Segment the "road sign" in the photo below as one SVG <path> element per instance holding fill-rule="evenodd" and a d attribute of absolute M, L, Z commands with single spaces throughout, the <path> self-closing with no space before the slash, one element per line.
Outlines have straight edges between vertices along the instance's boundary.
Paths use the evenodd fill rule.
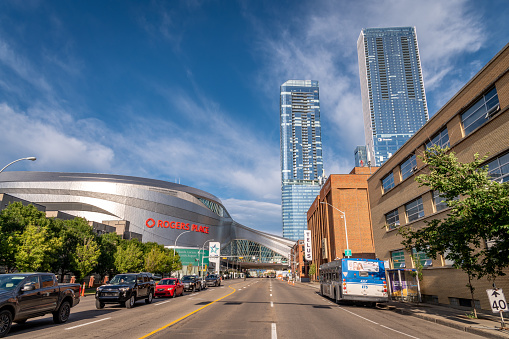
<path fill-rule="evenodd" d="M 349 257 L 353 254 L 352 253 L 351 249 L 345 249 L 345 256 Z"/>
<path fill-rule="evenodd" d="M 486 289 L 487 292 L 491 308 L 492 308 L 493 313 L 505 312 L 509 311 L 505 297 L 503 293 L 502 289 Z"/>

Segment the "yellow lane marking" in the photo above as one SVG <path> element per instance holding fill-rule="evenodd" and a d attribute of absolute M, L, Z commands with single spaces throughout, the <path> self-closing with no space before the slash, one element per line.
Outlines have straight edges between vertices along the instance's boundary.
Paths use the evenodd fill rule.
<path fill-rule="evenodd" d="M 216 302 L 221 300 L 235 293 L 236 289 L 230 286 L 227 286 L 232 289 L 234 291 L 220 298 L 213 301 L 208 304 L 203 306 L 196 310 L 164 326 L 151 332 L 146 335 L 139 338 L 140 339 L 148 338 L 150 336 L 158 332 L 171 326 L 197 312 L 215 303 Z"/>

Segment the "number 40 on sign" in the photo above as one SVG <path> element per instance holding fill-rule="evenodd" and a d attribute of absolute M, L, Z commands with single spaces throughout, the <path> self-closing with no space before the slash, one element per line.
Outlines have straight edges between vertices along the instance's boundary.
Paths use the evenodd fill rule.
<path fill-rule="evenodd" d="M 502 289 L 486 289 L 490 303 L 493 313 L 505 312 L 509 311 L 508 308 L 506 300 L 503 293 Z"/>

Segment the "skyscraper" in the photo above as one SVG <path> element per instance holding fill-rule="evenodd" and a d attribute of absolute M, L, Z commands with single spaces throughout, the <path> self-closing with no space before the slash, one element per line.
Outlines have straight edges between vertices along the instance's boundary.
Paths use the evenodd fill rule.
<path fill-rule="evenodd" d="M 365 137 L 367 147 L 368 159 L 372 166 L 380 166 L 428 120 L 428 114 L 415 27 L 397 27 L 393 28 L 370 28 L 362 30 L 357 43 Z"/>
<path fill-rule="evenodd" d="M 369 165 L 367 162 L 366 146 L 357 146 L 355 150 L 354 149 L 355 163 L 355 167 L 364 167 Z"/>
<path fill-rule="evenodd" d="M 283 237 L 295 240 L 303 239 L 303 231 L 307 229 L 307 212 L 320 190 L 320 183 L 323 171 L 320 117 L 319 88 L 318 81 L 310 80 L 289 80 L 280 87 L 280 132 L 281 152 L 280 156 L 281 168 L 282 206 Z"/>

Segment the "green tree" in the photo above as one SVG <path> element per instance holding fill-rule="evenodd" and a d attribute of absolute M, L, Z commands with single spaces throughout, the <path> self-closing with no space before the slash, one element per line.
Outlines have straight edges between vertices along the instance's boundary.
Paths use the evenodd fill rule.
<path fill-rule="evenodd" d="M 21 236 L 28 225 L 38 225 L 43 226 L 47 225 L 45 213 L 38 210 L 32 205 L 25 206 L 20 202 L 14 202 L 0 212 L 0 264 L 6 267 L 7 272 L 13 271 L 16 267 L 16 256 L 17 250 L 20 244 Z"/>
<path fill-rule="evenodd" d="M 21 271 L 29 272 L 30 271 L 51 271 L 53 265 L 56 260 L 56 254 L 61 249 L 63 242 L 61 238 L 56 236 L 50 231 L 48 226 L 40 226 L 28 225 L 20 237 L 15 257 L 16 257 L 16 267 Z"/>
<path fill-rule="evenodd" d="M 487 169 L 480 167 L 485 159 L 476 154 L 473 161 L 469 163 L 460 163 L 453 152 L 436 146 L 425 151 L 421 158 L 427 166 L 427 173 L 418 176 L 416 180 L 422 186 L 426 186 L 433 190 L 439 191 L 441 196 L 445 199 L 450 209 L 446 218 L 426 221 L 426 227 L 415 230 L 408 227 L 401 228 L 400 232 L 404 238 L 403 243 L 407 249 L 414 248 L 425 253 L 434 259 L 439 255 L 443 255 L 446 259 L 454 261 L 456 267 L 462 269 L 468 276 L 468 287 L 474 301 L 474 289 L 472 282 L 474 278 L 478 279 L 484 277 L 493 280 L 498 276 L 505 275 L 503 269 L 509 267 L 509 184 L 491 181 Z M 493 245 L 487 246 L 488 241 Z"/>
<path fill-rule="evenodd" d="M 308 273 L 310 277 L 313 277 L 316 273 L 316 264 L 312 263 L 309 267 L 309 269 Z"/>
<path fill-rule="evenodd" d="M 115 266 L 117 271 L 121 273 L 134 272 L 138 272 L 142 270 L 144 266 L 144 258 L 143 245 L 136 239 L 131 239 L 131 240 L 123 242 L 117 248 L 117 250 L 114 256 L 115 260 Z"/>
<path fill-rule="evenodd" d="M 58 229 L 64 242 L 64 246 L 57 256 L 58 259 L 54 267 L 54 273 L 61 274 L 61 281 L 63 281 L 64 276 L 69 273 L 74 273 L 78 278 L 81 268 L 77 265 L 78 261 L 76 259 L 77 255 L 77 250 L 79 246 L 84 246 L 85 239 L 95 239 L 96 235 L 94 233 L 92 228 L 88 223 L 86 219 L 77 217 L 76 218 L 69 220 L 52 219 L 55 229 Z"/>
<path fill-rule="evenodd" d="M 98 259 L 100 255 L 100 251 L 99 246 L 93 237 L 85 237 L 82 244 L 78 244 L 73 254 L 73 260 L 74 272 L 78 281 L 81 281 L 86 276 L 92 272 L 93 268 L 97 265 Z"/>
<path fill-rule="evenodd" d="M 106 233 L 101 235 L 97 239 L 100 251 L 100 255 L 98 259 L 97 263 L 93 271 L 101 275 L 101 280 L 107 275 L 112 276 L 117 273 L 115 265 L 115 255 L 118 246 L 120 246 L 121 241 L 121 237 L 115 233 Z"/>
<path fill-rule="evenodd" d="M 172 268 L 172 257 L 167 249 L 160 249 L 154 246 L 149 253 L 145 257 L 145 270 L 153 273 L 162 274 L 170 272 Z"/>

